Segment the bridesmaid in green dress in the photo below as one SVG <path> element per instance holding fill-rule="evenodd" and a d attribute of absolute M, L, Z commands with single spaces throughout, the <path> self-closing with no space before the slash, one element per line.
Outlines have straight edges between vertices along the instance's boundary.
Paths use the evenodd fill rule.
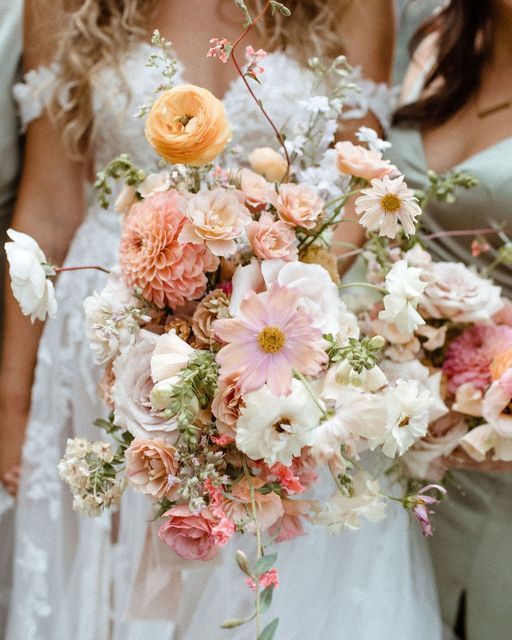
<path fill-rule="evenodd" d="M 423 221 L 431 232 L 491 227 L 500 223 L 512 231 L 512 0 L 451 0 L 421 28 L 413 41 L 414 57 L 405 81 L 401 106 L 397 111 L 390 137 L 393 146 L 389 155 L 405 174 L 409 186 L 418 189 L 427 187 L 427 169 L 442 174 L 452 169 L 465 170 L 478 179 L 478 186 L 468 191 L 459 190 L 455 204 L 432 202 L 423 215 Z M 487 462 L 477 465 L 458 449 L 445 463 L 453 472 L 450 496 L 436 513 L 435 530 L 431 548 L 438 578 L 440 599 L 446 624 L 467 640 L 512 640 L 512 463 Z M 437 239 L 429 248 L 437 259 L 483 264 L 494 261 L 496 248 L 502 243 L 496 235 L 486 237 L 493 248 L 475 260 L 470 247 L 472 236 Z M 512 296 L 512 269 L 501 264 L 493 274 L 508 296 Z"/>

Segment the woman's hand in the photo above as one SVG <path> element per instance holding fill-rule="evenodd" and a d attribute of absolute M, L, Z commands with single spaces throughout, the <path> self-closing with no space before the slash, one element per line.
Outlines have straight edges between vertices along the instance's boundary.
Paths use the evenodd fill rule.
<path fill-rule="evenodd" d="M 490 459 L 480 462 L 472 459 L 460 446 L 449 455 L 443 458 L 442 462 L 443 466 L 446 470 L 455 469 L 468 470 L 484 472 L 512 472 L 512 462 L 496 461 Z"/>

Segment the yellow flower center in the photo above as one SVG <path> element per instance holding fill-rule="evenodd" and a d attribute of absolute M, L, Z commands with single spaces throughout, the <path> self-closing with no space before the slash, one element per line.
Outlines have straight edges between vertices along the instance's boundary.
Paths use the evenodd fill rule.
<path fill-rule="evenodd" d="M 180 125 L 185 129 L 188 124 L 193 117 L 193 116 L 188 115 L 184 115 L 175 117 L 175 122 Z"/>
<path fill-rule="evenodd" d="M 274 423 L 273 426 L 274 430 L 278 433 L 283 433 L 287 431 L 286 426 L 290 426 L 291 424 L 291 420 L 287 418 L 281 418 L 278 422 Z"/>
<path fill-rule="evenodd" d="M 258 342 L 262 350 L 268 353 L 276 353 L 282 350 L 286 341 L 284 333 L 277 327 L 266 327 L 258 334 Z"/>
<path fill-rule="evenodd" d="M 398 426 L 398 427 L 403 428 L 407 427 L 408 426 L 410 422 L 410 418 L 407 414 L 403 413 L 402 414 L 399 421 Z"/>
<path fill-rule="evenodd" d="M 385 195 L 381 199 L 381 205 L 383 209 L 384 209 L 386 213 L 396 213 L 400 209 L 401 203 L 401 199 L 395 194 L 390 193 Z"/>

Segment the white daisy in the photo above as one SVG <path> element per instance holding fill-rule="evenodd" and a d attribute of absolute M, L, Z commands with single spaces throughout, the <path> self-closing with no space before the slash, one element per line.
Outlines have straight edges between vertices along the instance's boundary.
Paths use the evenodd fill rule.
<path fill-rule="evenodd" d="M 395 178 L 385 176 L 381 179 L 376 178 L 371 181 L 371 187 L 362 190 L 362 195 L 357 198 L 355 205 L 357 214 L 361 215 L 360 223 L 370 231 L 379 231 L 379 236 L 385 236 L 392 239 L 396 237 L 399 229 L 397 222 L 401 223 L 407 237 L 415 233 L 416 218 L 422 213 L 412 190 L 407 187 L 403 175 Z"/>

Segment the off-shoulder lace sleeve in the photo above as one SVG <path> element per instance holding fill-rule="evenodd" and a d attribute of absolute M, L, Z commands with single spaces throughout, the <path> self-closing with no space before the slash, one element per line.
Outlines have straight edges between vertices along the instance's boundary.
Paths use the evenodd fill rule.
<path fill-rule="evenodd" d="M 377 83 L 362 76 L 360 69 L 355 69 L 352 79 L 357 88 L 349 92 L 344 103 L 343 119 L 355 119 L 364 118 L 370 111 L 377 118 L 385 131 L 389 129 L 392 115 L 398 103 L 399 88 L 393 88 L 384 83 Z"/>
<path fill-rule="evenodd" d="M 26 73 L 23 81 L 14 85 L 13 90 L 13 94 L 18 106 L 23 130 L 25 130 L 28 124 L 40 117 L 46 107 L 49 103 L 53 95 L 58 68 L 55 63 L 49 67 L 42 66 L 36 69 L 31 70 Z"/>

